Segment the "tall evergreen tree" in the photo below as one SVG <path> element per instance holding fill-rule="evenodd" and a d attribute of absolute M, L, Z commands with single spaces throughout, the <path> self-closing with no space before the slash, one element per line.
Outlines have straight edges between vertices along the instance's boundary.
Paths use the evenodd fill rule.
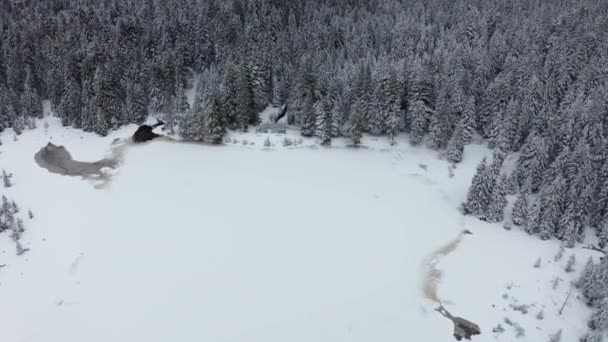
<path fill-rule="evenodd" d="M 566 185 L 564 178 L 560 175 L 558 175 L 550 186 L 542 191 L 540 201 L 542 208 L 540 230 L 540 237 L 543 239 L 548 239 L 554 236 L 557 232 L 558 224 L 563 208 Z"/>
<path fill-rule="evenodd" d="M 42 102 L 38 94 L 36 89 L 32 86 L 33 82 L 31 72 L 27 71 L 26 78 L 24 89 L 21 98 L 21 103 L 22 115 L 35 118 L 42 118 L 43 110 L 42 106 Z"/>
<path fill-rule="evenodd" d="M 517 198 L 513 206 L 512 215 L 512 222 L 518 226 L 522 226 L 527 227 L 529 215 L 528 210 L 529 206 L 528 193 L 521 193 Z"/>
<path fill-rule="evenodd" d="M 385 111 L 384 117 L 386 118 L 386 132 L 391 143 L 394 144 L 394 139 L 400 130 L 400 116 L 401 108 L 400 110 L 401 101 L 399 91 L 399 80 L 397 79 L 397 75 L 395 71 L 391 69 L 387 83 L 384 89 Z"/>
<path fill-rule="evenodd" d="M 504 218 L 504 211 L 507 205 L 506 194 L 507 177 L 503 174 L 496 183 L 493 189 L 489 204 L 488 205 L 485 212 L 485 217 L 488 222 L 501 222 Z"/>
<path fill-rule="evenodd" d="M 135 83 L 127 87 L 126 108 L 128 121 L 132 123 L 141 124 L 143 123 L 148 115 L 147 98 L 144 90 L 141 84 Z"/>
<path fill-rule="evenodd" d="M 409 110 L 411 123 L 410 140 L 411 145 L 417 145 L 421 143 L 427 131 L 429 114 L 428 109 L 425 104 L 421 100 L 417 100 L 412 103 Z"/>
<path fill-rule="evenodd" d="M 333 116 L 331 98 L 330 100 L 328 95 L 322 99 L 319 108 L 320 113 L 321 121 L 319 136 L 321 139 L 321 145 L 331 145 L 331 140 L 333 133 Z"/>
<path fill-rule="evenodd" d="M 484 158 L 477 167 L 476 173 L 473 177 L 471 185 L 468 191 L 467 197 L 463 207 L 466 214 L 475 215 L 483 215 L 489 202 L 489 195 L 491 191 L 489 174 L 489 170 L 486 159 Z"/>
<path fill-rule="evenodd" d="M 222 104 L 222 99 L 221 95 L 218 91 L 210 94 L 207 100 L 208 105 L 205 113 L 207 134 L 211 142 L 217 144 L 221 143 L 226 130 L 226 119 L 225 108 Z"/>

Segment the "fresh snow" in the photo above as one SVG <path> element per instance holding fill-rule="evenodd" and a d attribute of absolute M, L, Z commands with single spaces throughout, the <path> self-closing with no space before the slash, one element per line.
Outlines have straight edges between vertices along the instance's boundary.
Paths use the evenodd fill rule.
<path fill-rule="evenodd" d="M 432 310 L 438 306 L 422 294 L 432 252 L 456 238 L 463 229 L 471 230 L 453 252 L 439 258 L 436 267 L 442 271 L 437 296 L 451 313 L 477 323 L 483 331 L 473 341 L 544 341 L 563 328 L 563 341 L 575 341 L 585 330 L 589 312 L 575 289 L 561 316 L 557 313 L 588 256 L 598 254 L 581 248 L 566 251 L 560 262 L 552 261 L 560 244 L 528 236 L 517 228 L 506 232 L 500 224 L 490 224 L 462 215 L 457 208 L 464 199 L 477 163 L 491 152 L 479 145 L 467 146 L 463 161 L 449 178 L 448 163 L 435 152 L 409 145 L 404 135 L 391 147 L 385 138 L 363 137 L 363 148 L 349 148 L 346 141 L 335 139 L 330 148 L 320 147 L 315 139 L 304 139 L 298 146 L 283 147 L 284 134 L 229 133 L 225 147 L 161 141 L 127 147 L 123 163 L 107 186 L 98 190 L 88 180 L 49 173 L 35 164 L 33 155 L 48 142 L 66 146 L 76 161 L 95 161 L 108 154 L 112 140 L 128 138 L 136 126 L 125 127 L 104 138 L 61 126 L 56 119 L 47 118 L 33 131 L 25 131 L 15 143 L 10 129 L 1 134 L 0 165 L 15 174 L 12 188 L 0 190 L 20 205 L 26 229 L 21 243 L 32 251 L 16 257 L 14 244 L 5 232 L 0 239 L 0 295 L 1 341 L 61 342 L 78 341 L 249 341 L 452 341 L 452 323 Z M 575 273 L 566 273 L 563 269 L 571 252 L 576 254 Z M 503 321 L 507 318 L 525 328 L 525 335 L 517 339 L 514 328 Z M 529 305 L 527 315 L 511 308 L 519 305 Z M 555 291 L 551 286 L 556 275 L 563 279 Z M 502 334 L 491 332 L 499 323 L 506 329 Z M 301 138 L 291 130 L 287 135 L 295 141 Z M 27 209 L 33 209 L 34 219 L 27 219 Z M 540 268 L 532 267 L 539 256 L 542 261 Z M 535 318 L 541 309 L 545 319 Z M 267 137 L 273 145 L 263 147 Z"/>

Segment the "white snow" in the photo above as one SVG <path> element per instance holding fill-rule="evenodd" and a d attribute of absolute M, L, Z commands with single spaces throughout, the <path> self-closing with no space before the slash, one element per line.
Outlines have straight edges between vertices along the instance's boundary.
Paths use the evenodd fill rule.
<path fill-rule="evenodd" d="M 46 118 L 49 127 L 24 132 L 14 143 L 10 130 L 4 131 L 0 148 L 0 166 L 15 174 L 13 187 L 0 191 L 21 205 L 26 230 L 21 243 L 32 250 L 18 257 L 7 233 L 0 235 L 0 289 L 0 340 L 9 342 L 206 341 L 320 341 L 452 341 L 452 323 L 432 310 L 438 305 L 423 297 L 424 265 L 430 253 L 454 239 L 465 227 L 472 231 L 453 252 L 439 260 L 443 275 L 437 294 L 451 314 L 476 322 L 483 331 L 473 341 L 543 341 L 563 327 L 563 341 L 574 341 L 583 332 L 589 312 L 575 290 L 560 317 L 557 313 L 576 274 L 562 271 L 569 255 L 576 252 L 578 272 L 592 251 L 580 249 L 567 250 L 561 262 L 552 261 L 559 244 L 555 241 L 541 241 L 516 229 L 508 233 L 501 226 L 462 216 L 457 208 L 464 198 L 477 162 L 490 152 L 481 146 L 469 146 L 453 178 L 448 177 L 448 164 L 428 149 L 410 147 L 404 135 L 394 147 L 382 138 L 364 138 L 365 148 L 352 149 L 339 139 L 331 148 L 318 147 L 314 139 L 306 139 L 296 147 L 282 147 L 283 134 L 230 133 L 231 144 L 214 146 L 158 141 L 127 147 L 124 164 L 114 174 L 111 184 L 99 190 L 86 180 L 53 174 L 37 166 L 32 156 L 47 142 L 66 146 L 76 160 L 92 161 L 104 157 L 113 139 L 129 137 L 135 126 L 126 127 L 103 138 L 59 125 L 56 119 Z M 525 328 L 525 336 L 516 339 L 514 330 L 503 322 L 505 316 Z M 509 308 L 515 303 L 532 305 L 527 315 Z M 550 286 L 555 275 L 564 279 L 555 291 Z M 491 332 L 499 322 L 507 330 L 500 335 Z M 266 136 L 274 143 L 270 149 L 262 146 Z M 538 269 L 532 265 L 541 256 L 543 265 Z M 540 309 L 544 310 L 544 320 L 534 318 Z M 26 219 L 27 209 L 32 208 L 34 219 Z"/>

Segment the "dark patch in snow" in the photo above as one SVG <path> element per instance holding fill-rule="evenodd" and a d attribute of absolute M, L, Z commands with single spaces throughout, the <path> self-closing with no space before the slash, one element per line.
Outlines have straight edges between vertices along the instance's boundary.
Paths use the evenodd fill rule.
<path fill-rule="evenodd" d="M 34 159 L 39 166 L 48 170 L 49 172 L 68 176 L 79 176 L 85 179 L 96 180 L 101 181 L 96 187 L 104 186 L 110 180 L 111 175 L 107 170 L 114 170 L 121 164 L 124 148 L 127 143 L 116 140 L 113 144 L 111 157 L 106 158 L 93 162 L 83 162 L 74 160 L 71 155 L 65 147 L 55 145 L 50 142 L 34 155 Z"/>

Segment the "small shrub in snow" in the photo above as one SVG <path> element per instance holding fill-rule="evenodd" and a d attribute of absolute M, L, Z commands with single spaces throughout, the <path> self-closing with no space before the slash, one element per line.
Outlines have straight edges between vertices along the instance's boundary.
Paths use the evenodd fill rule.
<path fill-rule="evenodd" d="M 18 140 L 18 138 L 16 134 L 15 136 L 14 134 L 13 141 L 17 142 Z"/>
<path fill-rule="evenodd" d="M 557 253 L 554 258 L 554 261 L 558 261 L 561 260 L 565 251 L 564 245 L 560 245 L 560 247 Z"/>
<path fill-rule="evenodd" d="M 20 256 L 29 251 L 29 248 L 23 248 L 20 242 L 17 242 L 16 245 L 16 253 L 19 257 Z"/>
<path fill-rule="evenodd" d="M 7 173 L 3 168 L 2 173 L 2 177 L 3 183 L 5 188 L 8 188 L 12 186 L 12 184 L 11 179 L 13 175 L 9 173 Z"/>
<path fill-rule="evenodd" d="M 17 220 L 16 231 L 20 233 L 20 234 L 24 232 L 25 231 L 23 222 L 22 220 L 18 218 Z"/>
<path fill-rule="evenodd" d="M 541 258 L 539 257 L 534 264 L 534 268 L 540 268 L 541 264 Z"/>
<path fill-rule="evenodd" d="M 24 227 L 23 222 L 21 219 L 17 219 L 17 224 L 12 227 L 13 231 L 11 235 L 12 240 L 16 242 L 18 242 L 19 241 L 21 237 L 23 232 L 25 231 Z"/>
<path fill-rule="evenodd" d="M 541 310 L 537 313 L 536 318 L 538 320 L 543 320 L 544 318 L 544 312 L 545 311 Z"/>
<path fill-rule="evenodd" d="M 526 314 L 528 313 L 529 305 L 523 304 L 518 305 L 514 304 L 511 304 L 510 306 L 514 311 L 518 311 L 522 313 L 522 314 Z"/>
<path fill-rule="evenodd" d="M 19 208 L 17 204 L 15 203 L 17 202 L 12 201 L 11 203 L 12 211 L 13 213 L 17 213 L 19 212 Z"/>
<path fill-rule="evenodd" d="M 235 138 L 233 138 L 232 141 L 233 144 L 237 144 L 239 141 Z"/>
<path fill-rule="evenodd" d="M 508 231 L 509 231 L 512 229 L 512 225 L 511 222 L 507 221 L 505 221 L 504 225 L 503 223 L 503 228 Z"/>
<path fill-rule="evenodd" d="M 562 329 L 561 328 L 558 332 L 550 336 L 549 342 L 560 342 L 561 340 L 562 333 Z"/>
<path fill-rule="evenodd" d="M 255 143 L 256 142 L 252 141 L 248 144 L 251 146 L 255 145 Z"/>
<path fill-rule="evenodd" d="M 552 288 L 553 290 L 557 289 L 558 286 L 562 279 L 558 276 L 557 276 L 553 279 L 552 284 Z"/>
<path fill-rule="evenodd" d="M 19 135 L 22 133 L 26 126 L 26 124 L 25 120 L 23 116 L 18 116 L 15 120 L 12 127 L 16 134 Z"/>
<path fill-rule="evenodd" d="M 504 300 L 507 300 L 509 297 L 506 293 L 501 296 Z"/>
<path fill-rule="evenodd" d="M 287 137 L 284 138 L 282 143 L 284 147 L 287 147 L 292 145 L 293 143 L 291 139 Z"/>
<path fill-rule="evenodd" d="M 302 145 L 303 143 L 303 139 L 301 138 L 300 137 L 297 141 L 297 145 Z"/>
<path fill-rule="evenodd" d="M 29 120 L 27 125 L 28 127 L 28 129 L 32 130 L 36 129 L 37 125 L 36 127 L 36 120 L 34 118 L 30 118 L 30 120 Z"/>
<path fill-rule="evenodd" d="M 566 265 L 565 270 L 566 272 L 570 273 L 574 271 L 574 266 L 576 261 L 575 256 L 573 253 L 569 258 Z"/>
<path fill-rule="evenodd" d="M 525 336 L 525 329 L 518 324 L 518 323 L 513 321 L 507 317 L 505 317 L 504 322 L 509 325 L 513 327 L 515 331 L 517 339 L 518 338 Z"/>
<path fill-rule="evenodd" d="M 497 326 L 492 329 L 492 332 L 499 334 L 504 332 L 505 331 L 504 327 L 500 324 L 497 325 Z"/>
<path fill-rule="evenodd" d="M 28 215 L 29 219 L 33 219 L 34 217 L 33 212 L 30 210 L 28 210 Z"/>
<path fill-rule="evenodd" d="M 243 145 L 248 145 L 248 140 L 247 139 L 243 139 L 242 144 Z"/>
<path fill-rule="evenodd" d="M 269 137 L 266 137 L 265 141 L 264 142 L 264 146 L 266 147 L 270 147 L 272 145 L 270 140 Z"/>
<path fill-rule="evenodd" d="M 517 339 L 518 338 L 525 336 L 525 329 L 522 327 L 517 323 L 515 323 L 514 327 Z"/>

